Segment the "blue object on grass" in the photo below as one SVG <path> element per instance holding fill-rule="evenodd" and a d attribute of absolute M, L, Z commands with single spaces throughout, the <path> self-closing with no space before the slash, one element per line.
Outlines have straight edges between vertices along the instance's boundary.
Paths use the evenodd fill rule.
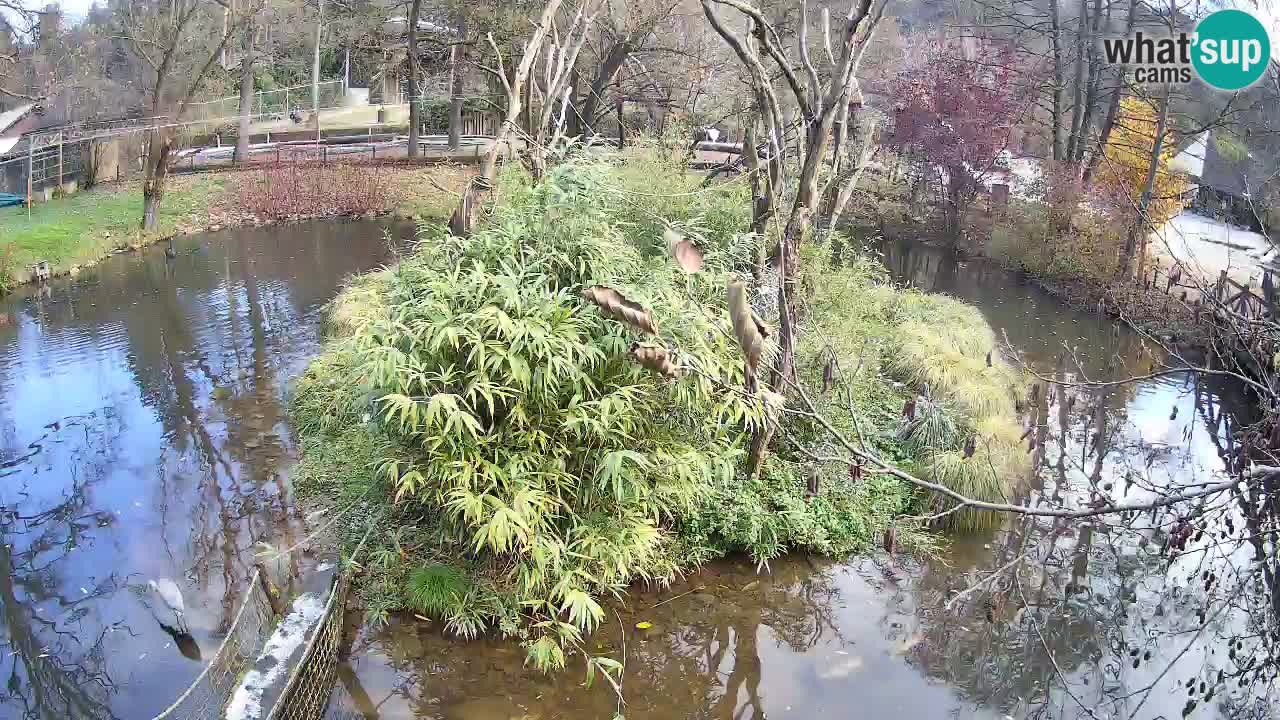
<path fill-rule="evenodd" d="M 0 207 L 6 207 L 24 205 L 26 201 L 26 197 L 9 193 L 0 193 Z"/>

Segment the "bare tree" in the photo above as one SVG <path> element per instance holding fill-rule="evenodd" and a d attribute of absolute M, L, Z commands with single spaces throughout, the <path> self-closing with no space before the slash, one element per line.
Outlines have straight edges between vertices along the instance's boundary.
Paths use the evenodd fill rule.
<path fill-rule="evenodd" d="M 524 43 L 521 57 L 510 76 L 502 53 L 491 32 L 486 35 L 486 39 L 495 56 L 496 67 L 483 67 L 500 81 L 506 96 L 506 113 L 486 156 L 478 176 L 471 181 L 450 219 L 449 229 L 455 236 L 468 237 L 474 229 L 479 210 L 492 192 L 496 175 L 498 155 L 506 148 L 524 108 L 523 101 L 526 83 L 542 49 L 543 44 L 551 29 L 562 0 L 548 0 L 528 40 Z"/>
<path fill-rule="evenodd" d="M 769 216 L 776 216 L 779 204 L 790 203 L 774 254 L 778 274 L 777 297 L 780 357 L 768 385 L 773 392 L 780 392 L 793 373 L 795 333 L 795 283 L 798 276 L 798 247 L 814 224 L 825 186 L 820 181 L 820 171 L 826 166 L 831 134 L 837 123 L 847 129 L 851 102 L 859 98 L 856 74 L 859 62 L 884 12 L 884 2 L 860 0 L 852 4 L 833 44 L 828 14 L 823 13 L 822 46 L 829 49 L 824 70 L 821 74 L 810 51 L 808 3 L 802 0 L 800 24 L 796 43 L 798 63 L 784 49 L 781 35 L 760 9 L 742 0 L 701 0 L 704 15 L 748 71 L 766 136 L 763 144 L 768 148 L 764 175 L 771 186 L 766 197 Z M 797 177 L 791 183 L 785 177 L 788 122 L 774 82 L 782 82 L 788 100 L 799 109 L 801 123 Z M 775 430 L 770 425 L 753 436 L 750 466 L 753 473 L 759 469 Z M 731 8 L 748 27 L 734 30 L 720 16 L 716 8 Z M 868 131 L 867 125 L 854 125 Z"/>
<path fill-rule="evenodd" d="M 571 74 L 595 17 L 594 0 L 585 0 L 579 6 L 564 37 L 553 24 L 551 40 L 540 68 L 536 68 L 534 78 L 530 85 L 539 111 L 536 117 L 531 117 L 532 127 L 525 128 L 525 135 L 530 144 L 526 155 L 530 171 L 536 181 L 542 178 L 548 167 L 548 152 L 562 139 L 573 88 L 570 82 Z"/>
<path fill-rule="evenodd" d="M 147 231 L 155 227 L 159 207 L 163 197 L 179 126 L 209 73 L 219 61 L 229 39 L 239 26 L 238 17 L 226 22 L 210 43 L 207 39 L 219 20 L 206 12 L 209 6 L 199 0 L 176 0 L 154 4 L 141 0 L 128 0 L 124 7 L 123 30 L 134 51 L 151 68 L 152 80 L 148 93 L 148 110 L 157 127 L 149 131 L 144 171 L 142 228 Z M 220 0 L 218 5 L 225 10 L 230 8 Z"/>

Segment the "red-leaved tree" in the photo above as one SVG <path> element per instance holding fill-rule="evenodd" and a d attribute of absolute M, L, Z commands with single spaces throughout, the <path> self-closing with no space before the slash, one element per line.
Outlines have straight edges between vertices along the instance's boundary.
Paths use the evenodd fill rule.
<path fill-rule="evenodd" d="M 884 141 L 890 148 L 922 158 L 927 175 L 939 174 L 946 186 L 944 217 L 948 232 L 955 236 L 963 209 L 972 200 L 984 176 L 993 169 L 998 154 L 1008 146 L 1012 128 L 1018 123 L 1027 107 L 1027 95 L 1017 69 L 1018 55 L 1008 44 L 969 38 L 954 41 L 932 35 L 918 44 L 914 60 L 891 81 L 891 92 L 896 102 L 894 124 Z"/>

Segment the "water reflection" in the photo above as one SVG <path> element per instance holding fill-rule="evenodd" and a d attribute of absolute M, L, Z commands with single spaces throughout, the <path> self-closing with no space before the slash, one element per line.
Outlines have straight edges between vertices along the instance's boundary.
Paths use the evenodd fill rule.
<path fill-rule="evenodd" d="M 1240 543 L 1226 529 L 1244 527 L 1265 498 L 1253 497 L 1203 507 L 1194 533 L 1186 510 L 1082 522 L 1015 517 L 996 533 L 956 540 L 940 558 L 921 564 L 880 555 L 831 565 L 804 558 L 781 558 L 761 577 L 744 561 L 715 563 L 661 593 L 637 590 L 591 642 L 627 663 L 623 684 L 628 718 L 747 719 L 836 716 L 923 718 L 1176 718 L 1193 711 L 1197 717 L 1266 718 L 1269 680 L 1258 680 L 1266 634 L 1275 627 L 1273 545 Z M 1256 420 L 1239 388 L 1219 378 L 1180 373 L 1131 384 L 1082 389 L 1043 384 L 1024 418 L 1038 473 L 1015 500 L 1035 504 L 1049 499 L 1077 506 L 1103 499 L 1134 501 L 1177 487 L 1221 478 L 1233 431 Z M 546 679 L 524 668 L 521 648 L 500 641 L 460 642 L 407 618 L 382 631 L 360 630 L 330 717 L 375 718 L 608 718 L 616 711 L 616 697 L 606 684 L 584 689 L 580 669 Z M 946 254 L 911 245 L 887 244 L 878 249 L 895 279 L 933 292 L 946 292 L 976 305 L 1022 360 L 1044 376 L 1105 381 L 1145 374 L 1165 360 L 1156 347 L 1096 316 L 1071 310 L 1014 276 L 983 263 L 958 263 Z M 648 632 L 633 629 L 640 619 L 655 624 Z"/>
<path fill-rule="evenodd" d="M 256 542 L 294 542 L 304 525 L 290 499 L 287 468 L 292 450 L 283 405 L 284 384 L 317 349 L 319 312 L 346 275 L 380 265 L 387 253 L 382 228 L 373 224 L 317 224 L 217 234 L 177 241 L 177 258 L 167 259 L 161 250 L 113 258 L 78 277 L 0 300 L 0 520 L 0 595 L 6 631 L 1 662 L 0 718 L 147 718 L 169 704 L 218 646 L 251 569 Z M 159 577 L 173 578 L 184 592 L 190 636 L 170 632 L 145 583 Z"/>

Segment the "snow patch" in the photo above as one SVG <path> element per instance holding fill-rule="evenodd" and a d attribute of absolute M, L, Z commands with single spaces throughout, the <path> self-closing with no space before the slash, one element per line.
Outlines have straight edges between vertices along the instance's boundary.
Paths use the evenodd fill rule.
<path fill-rule="evenodd" d="M 265 690 L 275 684 L 287 669 L 287 660 L 305 641 L 307 631 L 317 623 L 324 613 L 325 605 L 324 599 L 313 593 L 307 593 L 300 596 L 294 601 L 290 613 L 283 619 L 267 642 L 258 660 L 258 665 L 269 658 L 275 662 L 265 672 L 254 668 L 246 674 L 227 707 L 225 715 L 226 720 L 254 720 L 261 717 L 263 709 L 261 703 Z"/>

